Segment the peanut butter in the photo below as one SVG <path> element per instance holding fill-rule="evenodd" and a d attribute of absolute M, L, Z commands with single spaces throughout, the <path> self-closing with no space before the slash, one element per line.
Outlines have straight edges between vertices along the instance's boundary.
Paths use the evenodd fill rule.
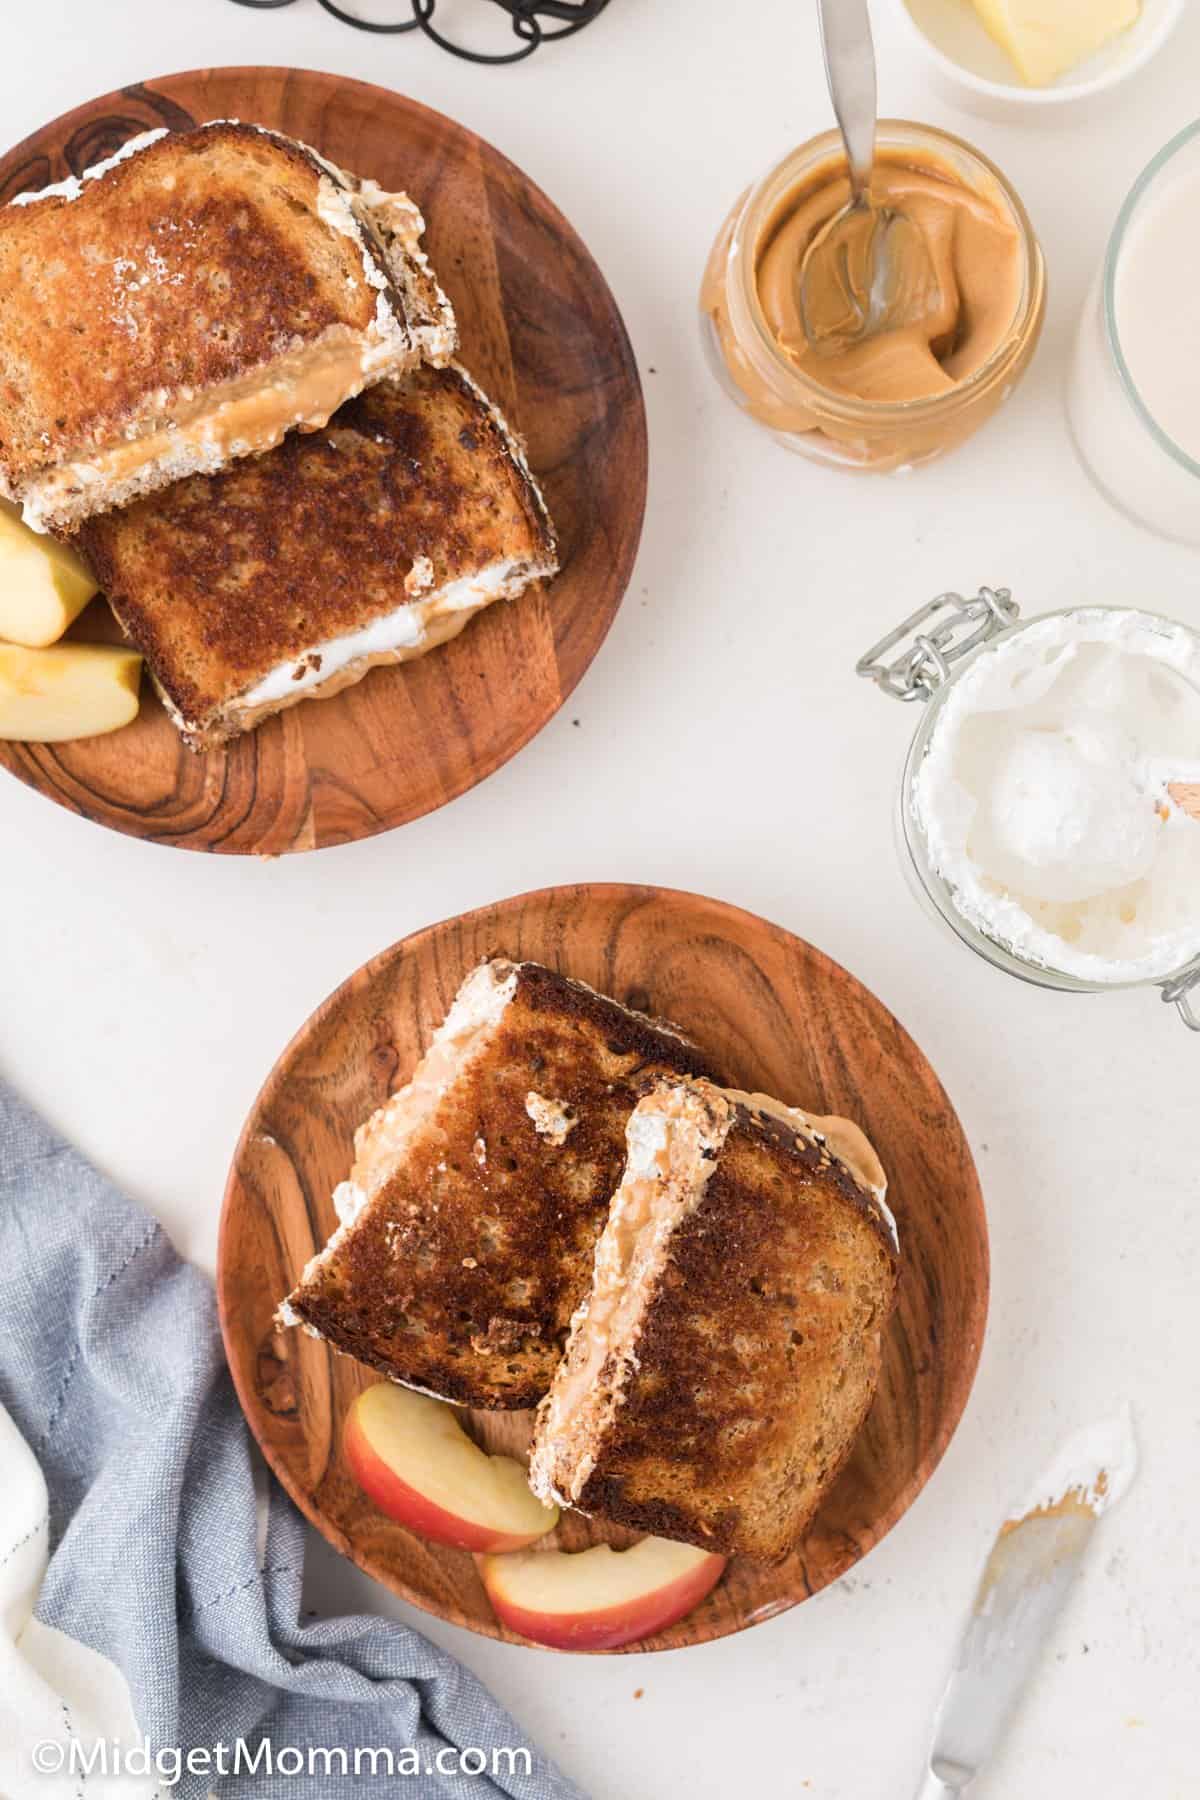
<path fill-rule="evenodd" d="M 165 458 L 177 462 L 180 475 L 197 468 L 212 473 L 236 457 L 261 454 L 277 445 L 290 429 L 319 429 L 348 397 L 357 394 L 394 352 L 388 341 L 365 340 L 335 326 L 313 345 L 278 357 L 266 377 L 256 371 L 195 396 L 185 392 L 170 403 L 164 395 L 165 423 L 156 424 L 58 467 L 44 470 L 32 485 L 36 513 L 71 510 L 71 499 L 98 483 L 117 490 Z"/>
<path fill-rule="evenodd" d="M 901 234 L 915 250 L 912 269 L 901 271 L 899 291 L 912 310 L 901 309 L 901 324 L 855 342 L 808 343 L 800 312 L 800 274 L 807 248 L 850 199 L 838 136 L 830 132 L 793 152 L 738 202 L 714 244 L 700 294 L 714 366 L 730 397 L 790 447 L 823 464 L 878 470 L 901 469 L 936 458 L 971 434 L 1011 391 L 1033 355 L 1045 311 L 1042 255 L 1019 200 L 996 169 L 964 142 L 927 126 L 881 120 L 872 190 L 873 201 L 902 215 L 915 231 Z M 839 320 L 817 313 L 818 335 Z M 831 283 L 830 305 L 845 300 Z"/>
<path fill-rule="evenodd" d="M 901 162 L 882 157 L 877 160 L 870 187 L 873 201 L 903 214 L 920 229 L 937 289 L 921 316 L 837 351 L 810 348 L 799 311 L 799 276 L 805 253 L 822 227 L 849 203 L 849 181 L 828 164 L 784 200 L 765 234 L 755 269 L 759 302 L 776 344 L 796 366 L 823 387 L 876 403 L 905 402 L 946 393 L 985 364 L 1005 340 L 1019 307 L 1022 279 L 1022 247 L 1016 228 L 995 206 L 963 185 L 946 164 Z"/>

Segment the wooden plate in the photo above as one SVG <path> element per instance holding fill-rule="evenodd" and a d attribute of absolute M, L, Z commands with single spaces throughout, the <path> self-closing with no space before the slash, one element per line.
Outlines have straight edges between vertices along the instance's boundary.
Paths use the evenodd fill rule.
<path fill-rule="evenodd" d="M 218 1295 L 226 1348 L 240 1400 L 264 1454 L 289 1493 L 334 1546 L 409 1602 L 474 1631 L 509 1639 L 494 1617 L 469 1554 L 432 1545 L 379 1515 L 351 1478 L 339 1452 L 342 1419 L 358 1392 L 379 1377 L 298 1331 L 274 1332 L 272 1310 L 335 1225 L 330 1193 L 351 1167 L 353 1131 L 409 1074 L 462 979 L 477 959 L 497 951 L 539 960 L 684 1026 L 748 1088 L 859 1120 L 875 1143 L 889 1174 L 904 1255 L 899 1301 L 887 1339 L 880 1391 L 855 1451 L 801 1547 L 777 1567 L 734 1559 L 718 1587 L 688 1619 L 630 1650 L 656 1650 L 703 1642 L 755 1624 L 809 1597 L 854 1565 L 904 1513 L 937 1465 L 960 1418 L 978 1362 L 987 1309 L 988 1251 L 982 1200 L 970 1151 L 949 1100 L 919 1049 L 880 1003 L 851 975 L 800 939 L 726 904 L 669 890 L 613 885 L 550 889 L 506 901 L 424 930 L 366 964 L 319 1008 L 281 1057 L 251 1112 L 236 1153 L 225 1198 L 218 1256 Z M 532 1415 L 467 1415 L 489 1448 L 524 1449 Z M 567 1515 L 551 1540 L 571 1549 L 631 1537 Z"/>
<path fill-rule="evenodd" d="M 347 168 L 411 191 L 426 213 L 430 254 L 459 315 L 463 359 L 526 440 L 559 533 L 563 571 L 551 587 L 489 609 L 449 645 L 405 667 L 378 670 L 336 698 L 302 704 L 226 748 L 196 755 L 185 750 L 149 686 L 138 721 L 111 737 L 51 746 L 0 743 L 0 764 L 69 809 L 125 833 L 192 849 L 268 855 L 350 841 L 411 821 L 460 794 L 506 762 L 552 717 L 597 654 L 626 588 L 641 529 L 646 485 L 646 423 L 636 365 L 614 300 L 584 245 L 543 193 L 492 147 L 450 120 L 390 91 L 326 74 L 267 68 L 232 68 L 175 75 L 101 97 L 50 124 L 0 159 L 0 201 L 83 169 L 149 126 L 183 129 L 212 118 L 241 117 L 304 139 Z M 86 611 L 73 636 L 120 636 L 102 600 Z"/>

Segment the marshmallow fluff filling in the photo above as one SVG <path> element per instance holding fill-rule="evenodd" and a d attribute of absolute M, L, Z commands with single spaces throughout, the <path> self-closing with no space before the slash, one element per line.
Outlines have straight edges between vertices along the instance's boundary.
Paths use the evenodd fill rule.
<path fill-rule="evenodd" d="M 626 1128 L 627 1162 L 595 1253 L 592 1291 L 575 1315 L 565 1356 L 541 1410 L 537 1442 L 530 1468 L 530 1483 L 535 1493 L 570 1505 L 580 1496 L 594 1466 L 595 1454 L 620 1402 L 625 1377 L 636 1364 L 636 1347 L 645 1301 L 665 1263 L 672 1234 L 700 1202 L 735 1114 L 732 1108 L 717 1109 L 689 1089 L 669 1085 L 641 1099 Z"/>
<path fill-rule="evenodd" d="M 350 633 L 322 643 L 295 660 L 282 661 L 236 699 L 239 710 L 252 710 L 286 698 L 295 698 L 324 683 L 341 670 L 365 658 L 394 657 L 399 661 L 407 654 L 420 654 L 433 626 L 438 620 L 460 614 L 464 625 L 474 612 L 509 594 L 516 584 L 523 585 L 533 572 L 526 562 L 513 558 L 447 584 L 433 597 L 404 604 Z"/>
<path fill-rule="evenodd" d="M 1117 983 L 1168 978 L 1200 953 L 1200 826 L 1170 798 L 1169 784 L 1200 780 L 1200 641 L 1191 632 L 1143 612 L 1081 609 L 1037 621 L 978 654 L 947 694 L 911 788 L 911 812 L 932 864 L 961 917 L 1021 960 L 1087 981 Z"/>

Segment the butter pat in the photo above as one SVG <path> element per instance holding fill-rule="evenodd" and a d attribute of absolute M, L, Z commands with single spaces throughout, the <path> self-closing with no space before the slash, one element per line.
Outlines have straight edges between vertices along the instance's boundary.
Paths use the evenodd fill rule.
<path fill-rule="evenodd" d="M 57 742 L 96 736 L 112 732 L 131 722 L 137 714 L 142 659 L 135 651 L 119 646 L 69 643 L 44 649 L 0 642 L 0 739 L 30 742 Z"/>
<path fill-rule="evenodd" d="M 98 590 L 98 585 L 81 560 L 73 552 L 55 540 L 30 530 L 21 520 L 15 509 L 0 501 L 0 637 L 29 647 L 43 647 L 57 642 Z"/>
<path fill-rule="evenodd" d="M 1133 26 L 1139 17 L 1140 0 L 972 0 L 976 10 L 988 32 L 1011 57 L 1026 85 L 1043 87 L 1095 54 L 1117 35 Z"/>

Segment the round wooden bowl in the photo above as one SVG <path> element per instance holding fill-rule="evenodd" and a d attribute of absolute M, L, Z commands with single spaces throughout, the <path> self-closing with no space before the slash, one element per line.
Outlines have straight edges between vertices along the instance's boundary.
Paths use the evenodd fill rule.
<path fill-rule="evenodd" d="M 330 1195 L 351 1167 L 353 1131 L 411 1072 L 465 974 L 484 955 L 500 952 L 545 963 L 684 1027 L 745 1087 L 861 1122 L 886 1167 L 904 1255 L 898 1305 L 887 1334 L 880 1389 L 856 1449 L 800 1547 L 775 1567 L 734 1558 L 715 1591 L 684 1621 L 628 1650 L 659 1650 L 708 1641 L 759 1622 L 811 1596 L 859 1561 L 910 1506 L 944 1453 L 972 1386 L 984 1332 L 988 1286 L 987 1230 L 974 1164 L 956 1113 L 924 1056 L 888 1011 L 848 972 L 790 933 L 721 902 L 663 889 L 607 884 L 551 889 L 508 900 L 421 931 L 366 964 L 320 1007 L 281 1056 L 253 1108 L 237 1148 L 225 1196 L 218 1257 L 218 1296 L 227 1354 L 242 1406 L 269 1463 L 299 1506 L 335 1547 L 407 1601 L 471 1630 L 521 1643 L 496 1622 L 470 1555 L 426 1542 L 378 1513 L 352 1478 L 340 1450 L 342 1422 L 357 1393 L 379 1377 L 299 1331 L 275 1332 L 272 1311 L 336 1224 Z M 524 1450 L 532 1415 L 474 1413 L 467 1420 L 490 1449 Z M 630 1542 L 630 1535 L 566 1513 L 549 1541 L 574 1550 L 598 1541 Z"/>
<path fill-rule="evenodd" d="M 553 716 L 584 673 L 608 631 L 629 579 L 644 513 L 647 456 L 644 408 L 634 357 L 612 295 L 582 242 L 546 196 L 500 153 L 458 124 L 398 94 L 343 77 L 275 68 L 227 68 L 174 75 L 103 96 L 50 123 L 0 159 L 0 202 L 88 167 L 140 131 L 233 117 L 270 126 L 305 141 L 348 169 L 411 192 L 428 218 L 427 248 L 458 315 L 463 361 L 525 439 L 558 532 L 562 571 L 553 583 L 486 610 L 452 643 L 407 666 L 379 669 L 333 699 L 302 703 L 227 746 L 196 755 L 185 749 L 147 681 L 139 719 L 112 736 L 53 745 L 0 742 L 0 764 L 61 805 L 121 832 L 190 849 L 271 855 L 355 840 L 416 819 L 465 791 L 505 763 Z M 103 600 L 88 608 L 70 635 L 87 640 L 121 636 Z"/>

